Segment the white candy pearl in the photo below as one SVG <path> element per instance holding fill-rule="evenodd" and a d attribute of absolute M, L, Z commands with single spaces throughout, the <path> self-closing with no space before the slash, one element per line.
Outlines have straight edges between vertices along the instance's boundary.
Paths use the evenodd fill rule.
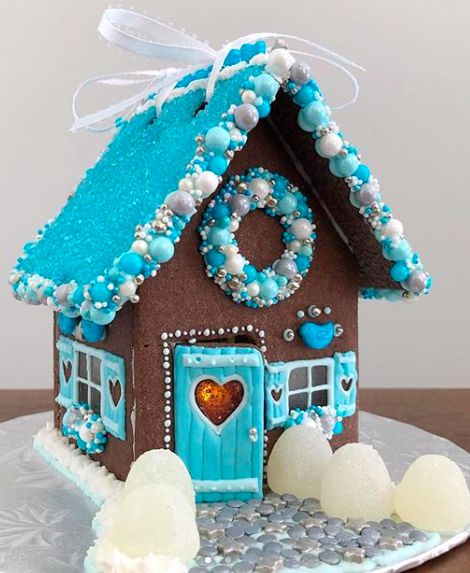
<path fill-rule="evenodd" d="M 247 292 L 250 297 L 254 297 L 258 296 L 260 290 L 260 286 L 258 282 L 254 281 L 254 282 L 249 283 L 246 288 Z"/>
<path fill-rule="evenodd" d="M 239 249 L 237 245 L 229 244 L 224 247 L 223 251 L 226 256 L 229 257 L 236 255 L 239 251 Z"/>
<path fill-rule="evenodd" d="M 257 98 L 257 94 L 252 90 L 245 90 L 242 94 L 242 99 L 243 103 L 249 103 L 253 104 Z"/>
<path fill-rule="evenodd" d="M 131 248 L 132 251 L 140 254 L 143 255 L 147 254 L 148 250 L 148 243 L 144 240 L 139 239 L 139 240 L 134 241 Z"/>
<path fill-rule="evenodd" d="M 248 187 L 251 192 L 256 195 L 261 199 L 265 199 L 269 194 L 271 192 L 271 188 L 267 181 L 261 178 L 255 178 L 249 183 Z"/>
<path fill-rule="evenodd" d="M 197 177 L 196 182 L 196 187 L 201 191 L 203 199 L 209 197 L 217 188 L 219 184 L 219 180 L 218 176 L 214 173 L 210 171 L 204 171 Z"/>
<path fill-rule="evenodd" d="M 296 236 L 300 240 L 309 238 L 312 232 L 312 225 L 308 220 L 304 218 L 296 219 L 292 224 L 290 228 L 290 232 Z"/>
<path fill-rule="evenodd" d="M 242 140 L 242 134 L 240 130 L 238 128 L 234 127 L 235 128 L 230 129 L 230 137 L 232 141 L 238 142 Z"/>
<path fill-rule="evenodd" d="M 120 294 L 125 297 L 129 297 L 133 296 L 136 292 L 136 288 L 137 288 L 134 282 L 129 280 L 125 281 L 121 286 L 120 284 L 119 290 Z"/>
<path fill-rule="evenodd" d="M 193 189 L 193 185 L 192 181 L 188 178 L 184 178 L 180 180 L 178 186 L 179 190 L 185 191 L 188 192 L 192 190 Z"/>
<path fill-rule="evenodd" d="M 392 238 L 400 237 L 403 233 L 403 224 L 399 220 L 395 219 L 391 219 L 381 227 L 380 231 L 382 236 Z"/>
<path fill-rule="evenodd" d="M 297 240 L 292 240 L 294 241 L 289 242 L 287 246 L 289 250 L 295 253 L 299 252 L 302 246 L 302 244 L 301 242 Z"/>
<path fill-rule="evenodd" d="M 224 265 L 227 271 L 231 274 L 238 275 L 242 273 L 245 262 L 244 258 L 241 254 L 237 254 L 227 258 Z"/>
<path fill-rule="evenodd" d="M 295 62 L 295 58 L 288 50 L 284 49 L 273 49 L 269 55 L 266 67 L 266 71 L 279 78 L 286 79 L 289 75 L 289 71 L 292 66 Z"/>
<path fill-rule="evenodd" d="M 331 158 L 336 156 L 341 150 L 343 145 L 343 141 L 341 137 L 334 133 L 330 133 L 317 140 L 316 147 L 318 154 L 325 158 Z"/>
<path fill-rule="evenodd" d="M 234 232 L 236 232 L 239 228 L 239 222 L 236 220 L 232 220 L 228 227 L 229 231 Z"/>

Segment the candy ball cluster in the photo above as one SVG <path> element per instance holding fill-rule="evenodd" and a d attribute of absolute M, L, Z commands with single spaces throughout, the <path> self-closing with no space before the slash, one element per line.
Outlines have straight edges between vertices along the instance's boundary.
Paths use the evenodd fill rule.
<path fill-rule="evenodd" d="M 99 453 L 104 452 L 107 441 L 107 432 L 100 416 L 92 411 L 87 404 L 75 404 L 67 409 L 63 417 L 62 426 L 62 432 L 64 436 L 72 438 L 77 442 L 78 447 L 88 454 Z"/>
<path fill-rule="evenodd" d="M 252 307 L 270 306 L 287 298 L 299 288 L 310 267 L 314 253 L 315 229 L 313 222 L 313 214 L 304 195 L 283 177 L 260 168 L 255 168 L 247 171 L 245 175 L 231 177 L 221 191 L 209 205 L 203 216 L 199 230 L 202 240 L 200 249 L 205 261 L 207 274 L 236 302 Z M 279 259 L 265 269 L 259 270 L 241 253 L 235 235 L 246 215 L 257 209 L 262 209 L 268 216 L 280 218 L 280 222 L 284 230 L 282 237 L 285 249 Z"/>

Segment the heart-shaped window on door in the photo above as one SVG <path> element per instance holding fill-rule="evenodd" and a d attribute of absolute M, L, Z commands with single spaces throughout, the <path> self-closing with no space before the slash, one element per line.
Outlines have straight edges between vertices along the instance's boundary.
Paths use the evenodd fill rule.
<path fill-rule="evenodd" d="M 199 382 L 195 389 L 195 401 L 198 408 L 205 417 L 216 426 L 223 424 L 229 417 L 233 415 L 240 406 L 244 396 L 245 391 L 242 382 L 236 379 L 229 380 L 222 384 L 212 379 L 204 379 Z"/>
<path fill-rule="evenodd" d="M 109 379 L 108 382 L 110 395 L 112 399 L 113 405 L 116 409 L 120 401 L 122 393 L 120 380 L 118 379 Z"/>
<path fill-rule="evenodd" d="M 344 392 L 348 392 L 350 390 L 353 383 L 354 379 L 353 377 L 347 377 L 343 376 L 341 379 L 341 385 Z"/>
<path fill-rule="evenodd" d="M 62 363 L 63 372 L 65 380 L 65 384 L 69 382 L 72 374 L 72 362 L 68 360 L 64 360 Z"/>

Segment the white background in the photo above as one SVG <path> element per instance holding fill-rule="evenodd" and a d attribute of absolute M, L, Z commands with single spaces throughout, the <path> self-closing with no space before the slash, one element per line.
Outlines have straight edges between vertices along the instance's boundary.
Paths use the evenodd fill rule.
<path fill-rule="evenodd" d="M 344 1 L 291 0 L 287 2 L 267 0 L 229 2 L 218 0 L 188 0 L 154 1 L 134 0 L 132 7 L 195 33 L 216 47 L 238 36 L 257 31 L 276 31 L 303 36 L 322 44 L 364 65 L 369 71 L 360 74 L 361 96 L 357 105 L 336 113 L 336 120 L 381 181 L 383 194 L 405 226 L 407 235 L 436 281 L 431 295 L 415 305 L 360 302 L 361 378 L 362 386 L 399 387 L 470 387 L 466 364 L 469 358 L 469 314 L 470 164 L 468 139 L 470 130 L 470 91 L 469 60 L 470 4 L 465 0 L 366 0 Z M 23 246 L 49 218 L 53 217 L 105 144 L 105 136 L 69 133 L 71 96 L 80 81 L 97 74 L 154 67 L 153 62 L 109 48 L 94 32 L 102 12 L 110 3 L 99 0 L 2 0 L 0 23 L 0 234 L 1 319 L 0 324 L 0 388 L 39 388 L 52 386 L 51 310 L 18 304 L 10 295 L 6 276 Z M 338 74 L 321 67 L 314 73 L 332 105 L 349 96 L 349 86 Z M 95 98 L 89 105 L 114 101 Z"/>

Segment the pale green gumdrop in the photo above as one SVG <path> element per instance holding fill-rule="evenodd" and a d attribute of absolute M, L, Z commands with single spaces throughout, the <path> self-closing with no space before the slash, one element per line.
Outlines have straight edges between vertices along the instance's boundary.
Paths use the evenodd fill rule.
<path fill-rule="evenodd" d="M 395 510 L 402 519 L 409 522 L 415 527 L 431 531 L 449 532 L 461 529 L 470 524 L 470 493 L 463 474 L 456 463 L 442 455 L 426 455 L 420 457 L 409 466 L 402 480 L 395 490 Z"/>
<path fill-rule="evenodd" d="M 114 521 L 109 530 L 108 543 L 132 558 L 144 557 L 149 554 L 178 557 L 184 561 L 193 559 L 198 553 L 200 546 L 200 541 L 194 513 L 188 503 L 184 495 L 177 489 L 167 484 L 147 484 L 133 489 L 122 496 L 119 500 L 114 516 Z"/>
<path fill-rule="evenodd" d="M 160 449 L 156 449 L 145 452 L 132 465 L 124 486 L 124 492 L 126 493 L 140 486 L 150 484 L 167 484 L 177 488 L 186 499 L 195 512 L 195 494 L 190 475 L 183 461 L 174 453 L 169 450 Z"/>
<path fill-rule="evenodd" d="M 274 446 L 268 461 L 267 470 L 268 485 L 275 492 L 280 494 L 291 493 L 301 498 L 314 497 L 319 497 L 324 469 L 332 454 L 331 448 L 324 434 L 316 425 L 304 424 L 291 427 L 285 430 Z"/>
<path fill-rule="evenodd" d="M 352 443 L 339 448 L 333 455 L 324 472 L 320 501 L 323 509 L 329 516 L 345 519 L 350 518 L 362 518 L 366 520 L 375 520 L 391 516 L 393 509 L 393 485 L 383 459 L 373 447 L 365 444 Z"/>

